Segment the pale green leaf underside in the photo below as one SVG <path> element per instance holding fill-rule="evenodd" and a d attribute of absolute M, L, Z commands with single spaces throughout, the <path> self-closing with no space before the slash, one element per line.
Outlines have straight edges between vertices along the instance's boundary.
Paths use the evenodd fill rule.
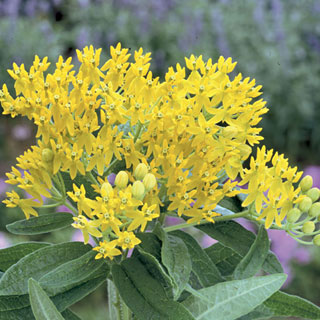
<path fill-rule="evenodd" d="M 201 300 L 199 297 L 191 296 L 184 301 L 183 305 L 192 313 L 196 320 L 232 320 L 242 316 L 250 312 L 267 299 L 275 292 L 279 289 L 286 279 L 286 274 L 275 274 L 262 277 L 254 277 L 243 280 L 236 280 L 227 282 L 219 283 L 212 287 L 201 289 L 197 292 L 202 296 Z"/>

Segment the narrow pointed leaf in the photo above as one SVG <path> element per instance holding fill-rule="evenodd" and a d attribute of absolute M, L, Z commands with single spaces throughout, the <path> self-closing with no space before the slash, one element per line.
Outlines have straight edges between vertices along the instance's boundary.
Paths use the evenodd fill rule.
<path fill-rule="evenodd" d="M 248 314 L 238 319 L 247 320 L 262 319 L 274 317 L 296 317 L 300 319 L 306 318 L 307 319 L 320 319 L 320 308 L 314 304 L 302 298 L 279 291 L 278 291 L 269 298 L 261 305 Z"/>
<path fill-rule="evenodd" d="M 122 314 L 122 320 L 131 320 L 131 312 L 130 310 L 123 301 L 114 284 L 111 280 L 107 279 L 108 289 L 108 305 L 109 319 L 119 319 L 119 312 L 123 313 Z M 119 308 L 119 304 L 120 306 L 120 311 Z"/>
<path fill-rule="evenodd" d="M 81 318 L 69 309 L 66 309 L 65 311 L 61 313 L 64 319 L 67 320 L 81 320 Z"/>
<path fill-rule="evenodd" d="M 56 230 L 64 228 L 70 226 L 73 222 L 73 216 L 71 213 L 63 212 L 53 213 L 41 215 L 37 217 L 33 217 L 29 219 L 21 220 L 8 225 L 6 227 L 8 231 L 14 234 L 25 235 L 34 235 L 46 233 Z"/>
<path fill-rule="evenodd" d="M 224 281 L 224 279 L 221 275 L 220 271 L 194 238 L 190 235 L 182 231 L 169 232 L 184 241 L 188 249 L 191 258 L 192 264 L 192 270 L 198 278 L 200 282 L 203 287 L 208 287 L 220 282 Z"/>
<path fill-rule="evenodd" d="M 38 242 L 25 242 L 27 243 L 22 243 L 3 249 L 0 250 L 0 270 L 5 271 L 14 264 L 18 262 L 20 259 L 29 254 L 41 248 L 51 245 L 50 243 Z"/>
<path fill-rule="evenodd" d="M 44 275 L 48 273 L 62 264 L 79 257 L 90 250 L 91 246 L 78 242 L 69 242 L 45 247 L 33 252 L 19 260 L 16 264 L 12 265 L 5 273 L 0 280 L 0 295 L 20 295 L 28 293 L 28 279 L 31 278 L 38 280 Z"/>
<path fill-rule="evenodd" d="M 204 250 L 209 257 L 217 267 L 223 276 L 226 276 L 231 275 L 238 264 L 241 261 L 242 257 L 233 250 L 231 248 L 223 246 L 221 243 L 215 243 L 209 247 Z"/>
<path fill-rule="evenodd" d="M 214 239 L 218 240 L 223 245 L 230 248 L 242 257 L 246 255 L 254 241 L 256 237 L 254 234 L 243 227 L 238 223 L 234 221 L 226 221 L 222 222 L 219 222 L 207 224 L 197 226 L 195 227 L 207 234 Z M 276 257 L 270 250 L 268 255 L 262 267 L 263 270 L 269 273 L 282 273 L 283 271 L 282 267 L 279 261 L 277 261 Z"/>
<path fill-rule="evenodd" d="M 169 274 L 173 280 L 175 285 L 174 290 L 174 296 L 177 300 L 189 281 L 190 274 L 192 269 L 192 264 L 188 249 L 185 243 L 179 238 L 169 234 L 167 234 L 158 224 L 154 231 L 159 238 L 162 242 L 161 253 L 161 259 L 162 263 L 167 269 Z"/>
<path fill-rule="evenodd" d="M 105 275 L 106 278 L 108 273 L 108 268 L 103 259 L 97 260 L 94 258 L 96 254 L 94 251 L 90 251 L 82 256 L 73 260 L 67 262 L 54 269 L 40 278 L 39 282 L 41 286 L 48 294 L 53 295 L 66 291 L 71 288 L 79 284 L 88 280 L 92 277 L 96 277 L 98 273 L 98 275 Z"/>
<path fill-rule="evenodd" d="M 111 269 L 114 282 L 123 300 L 139 320 L 150 319 L 156 320 L 169 319 L 190 320 L 194 319 L 190 313 L 178 302 L 170 300 L 167 296 L 165 290 L 160 283 L 152 276 L 141 262 L 135 257 L 123 261 L 120 265 L 114 264 Z"/>
<path fill-rule="evenodd" d="M 247 254 L 243 258 L 237 266 L 234 271 L 234 279 L 245 279 L 253 276 L 260 271 L 263 264 L 268 254 L 270 248 L 270 244 L 267 232 L 264 226 L 260 226 L 258 234 L 251 247 Z"/>
<path fill-rule="evenodd" d="M 159 281 L 162 286 L 165 290 L 167 295 L 170 299 L 174 299 L 174 289 L 173 291 L 174 284 L 172 279 L 166 272 L 164 268 L 156 258 L 149 253 L 144 251 L 142 248 L 137 248 L 139 249 L 134 252 L 133 256 L 137 257 L 144 265 L 148 272 L 158 281 Z"/>
<path fill-rule="evenodd" d="M 257 277 L 241 280 L 237 280 L 219 283 L 214 286 L 208 288 L 204 288 L 197 291 L 197 296 L 191 296 L 184 301 L 183 303 L 192 313 L 196 320 L 234 320 L 250 312 L 267 299 L 275 292 L 279 289 L 286 279 L 286 274 L 276 274 L 262 277 Z"/>
<path fill-rule="evenodd" d="M 34 279 L 30 278 L 28 282 L 31 307 L 36 320 L 47 320 L 51 319 L 60 320 L 64 320 L 61 314 L 57 309 L 46 293 Z"/>

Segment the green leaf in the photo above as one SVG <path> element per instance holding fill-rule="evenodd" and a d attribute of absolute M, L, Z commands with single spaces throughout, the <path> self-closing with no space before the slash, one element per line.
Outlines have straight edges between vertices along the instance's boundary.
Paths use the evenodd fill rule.
<path fill-rule="evenodd" d="M 204 224 L 195 227 L 222 243 L 223 245 L 232 249 L 243 258 L 246 255 L 253 243 L 256 237 L 254 234 L 243 227 L 238 223 L 232 220 L 233 221 L 226 221 L 213 223 Z M 275 255 L 270 251 L 262 267 L 264 271 L 269 273 L 272 271 L 276 271 L 276 273 L 282 273 L 283 271 L 280 263 L 276 263 Z M 268 256 L 272 255 L 272 257 Z"/>
<path fill-rule="evenodd" d="M 144 251 L 149 253 L 155 257 L 160 263 L 161 259 L 161 242 L 157 236 L 155 234 L 151 233 L 137 233 L 137 237 L 142 241 L 139 245 L 143 250 Z"/>
<path fill-rule="evenodd" d="M 67 262 L 52 270 L 51 272 L 47 273 L 38 280 L 41 286 L 48 294 L 53 295 L 66 291 L 69 289 L 98 275 L 105 275 L 107 278 L 108 271 L 108 267 L 105 263 L 103 259 L 96 260 L 95 258 L 96 252 L 91 250 L 82 256 L 76 259 Z"/>
<path fill-rule="evenodd" d="M 25 295 L 17 296 L 0 296 L 0 320 L 18 320 L 16 319 L 26 320 L 30 319 L 35 320 L 30 306 L 29 295 Z M 67 308 L 82 299 L 96 289 L 106 280 L 105 276 L 100 276 L 100 277 L 92 279 L 67 291 L 57 295 L 51 298 L 51 299 L 59 311 L 62 312 Z"/>
<path fill-rule="evenodd" d="M 281 287 L 286 278 L 286 274 L 277 274 L 261 277 L 257 277 L 241 280 L 236 280 L 219 283 L 211 287 L 201 289 L 197 291 L 197 296 L 191 296 L 184 301 L 183 303 L 192 313 L 196 320 L 233 320 L 251 311 L 262 303 Z"/>
<path fill-rule="evenodd" d="M 233 250 L 231 248 L 223 246 L 221 243 L 216 243 L 211 246 L 207 248 L 204 250 L 209 257 L 217 267 L 223 276 L 227 276 L 231 275 L 234 271 L 235 268 L 241 260 L 243 258 Z"/>
<path fill-rule="evenodd" d="M 106 281 L 106 276 L 99 276 L 81 284 L 65 292 L 59 294 L 55 296 L 51 297 L 52 300 L 60 312 L 64 310 L 75 303 L 79 301 L 92 292 L 98 288 L 102 283 Z"/>
<path fill-rule="evenodd" d="M 130 310 L 123 301 L 118 292 L 117 289 L 112 281 L 108 279 L 107 281 L 108 287 L 108 305 L 109 319 L 113 319 L 130 320 L 131 318 L 131 312 Z M 121 315 L 119 314 L 121 311 Z"/>
<path fill-rule="evenodd" d="M 31 278 L 38 280 L 44 275 L 66 262 L 77 258 L 90 250 L 92 246 L 85 245 L 81 242 L 69 242 L 67 243 L 57 244 L 38 249 L 38 250 L 31 253 L 21 259 L 7 270 L 0 281 L 0 295 L 20 295 L 28 293 L 28 279 Z"/>
<path fill-rule="evenodd" d="M 138 247 L 138 250 L 135 250 L 133 256 L 137 257 L 144 265 L 148 272 L 157 280 L 158 280 L 165 290 L 168 297 L 173 299 L 174 298 L 174 294 L 173 290 L 174 284 L 172 279 L 166 272 L 164 268 L 160 262 L 152 255 L 150 253 L 146 252 L 141 248 Z"/>
<path fill-rule="evenodd" d="M 111 269 L 114 283 L 126 305 L 130 308 L 137 318 L 142 320 L 146 319 L 161 320 L 169 319 L 190 320 L 194 320 L 191 314 L 179 303 L 175 301 L 169 300 L 164 289 L 159 282 L 154 278 L 152 276 L 141 262 L 137 258 L 133 257 L 125 260 L 120 265 L 114 264 Z"/>
<path fill-rule="evenodd" d="M 222 199 L 218 204 L 220 206 L 227 209 L 233 213 L 237 213 L 242 211 L 243 209 L 242 205 L 241 207 L 241 202 L 239 198 L 237 197 L 226 197 Z"/>
<path fill-rule="evenodd" d="M 27 242 L 25 243 L 21 243 L 8 248 L 2 249 L 0 251 L 0 270 L 5 271 L 14 264 L 18 262 L 20 259 L 29 254 L 41 248 L 51 245 L 50 243 L 38 242 Z"/>
<path fill-rule="evenodd" d="M 294 317 L 310 319 L 320 319 L 320 308 L 314 304 L 302 298 L 279 291 L 278 291 L 269 298 L 261 305 L 248 314 L 238 319 L 245 320 L 262 319 L 266 318 L 275 317 Z"/>
<path fill-rule="evenodd" d="M 185 243 L 179 238 L 169 234 L 167 234 L 158 223 L 154 231 L 159 238 L 162 242 L 161 255 L 161 259 L 163 264 L 167 269 L 169 274 L 173 280 L 174 284 L 174 296 L 175 300 L 178 299 L 181 293 L 184 289 L 189 281 L 190 274 L 192 269 L 192 264 L 188 249 Z"/>
<path fill-rule="evenodd" d="M 31 307 L 36 320 L 48 320 L 53 319 L 60 320 L 64 320 L 61 314 L 57 309 L 54 304 L 50 299 L 45 292 L 40 286 L 34 279 L 30 278 L 28 282 Z"/>
<path fill-rule="evenodd" d="M 247 254 L 243 258 L 237 266 L 234 271 L 234 279 L 245 279 L 253 276 L 260 271 L 263 264 L 268 254 L 270 248 L 270 244 L 267 232 L 264 226 L 260 226 L 258 234 L 251 247 Z"/>
<path fill-rule="evenodd" d="M 2 312 L 14 310 L 18 309 L 22 309 L 29 306 L 30 304 L 28 293 L 24 295 L 16 295 L 0 296 L 0 313 Z"/>
<path fill-rule="evenodd" d="M 29 219 L 21 220 L 8 225 L 6 227 L 8 231 L 14 234 L 27 235 L 34 235 L 46 233 L 56 230 L 64 228 L 70 226 L 73 222 L 73 215 L 69 213 L 65 212 L 60 212 L 58 213 L 53 213 L 41 215 L 37 217 L 33 217 Z"/>
<path fill-rule="evenodd" d="M 225 280 L 221 275 L 220 271 L 194 238 L 190 235 L 182 231 L 175 231 L 170 233 L 184 241 L 188 249 L 191 258 L 192 264 L 192 270 L 199 280 L 201 285 L 204 287 L 208 287 Z"/>
<path fill-rule="evenodd" d="M 67 309 L 61 313 L 64 319 L 67 320 L 80 320 L 82 319 L 69 309 Z"/>

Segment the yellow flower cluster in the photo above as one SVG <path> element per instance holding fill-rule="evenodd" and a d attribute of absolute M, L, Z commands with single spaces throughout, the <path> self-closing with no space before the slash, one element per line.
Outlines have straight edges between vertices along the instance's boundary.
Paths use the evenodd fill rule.
<path fill-rule="evenodd" d="M 91 46 L 77 52 L 80 68 L 78 72 L 73 69 L 72 60 L 60 57 L 53 73 L 46 72 L 49 66 L 47 58 L 41 60 L 36 57 L 29 71 L 14 64 L 9 73 L 15 81 L 16 98 L 11 97 L 5 84 L 0 92 L 0 101 L 5 114 L 14 116 L 21 115 L 33 120 L 37 127 L 37 144 L 17 159 L 19 170 L 13 166 L 7 182 L 23 189 L 31 195 L 31 199 L 21 199 L 15 191 L 8 193 L 8 199 L 4 201 L 9 207 L 20 206 L 27 217 L 38 214 L 33 208 L 43 205 L 42 196 L 65 203 L 66 195 L 76 206 L 73 226 L 82 230 L 86 243 L 90 234 L 102 240 L 96 248 L 98 257 L 112 257 L 121 253 L 118 248 L 124 250 L 132 248 L 141 241 L 134 235 L 136 230 L 145 230 L 147 223 L 162 216 L 166 212 L 189 218 L 188 223 L 214 222 L 216 205 L 226 196 L 231 197 L 240 192 L 238 186 L 249 182 L 244 207 L 254 202 L 261 219 L 266 217 L 266 226 L 270 227 L 274 219 L 279 226 L 286 214 L 299 200 L 299 189 L 294 189 L 293 184 L 300 179 L 300 174 L 288 166 L 287 160 L 277 154 L 272 157 L 272 168 L 267 168 L 266 163 L 271 160 L 272 152 L 259 149 L 257 159 L 251 161 L 251 169 L 243 169 L 243 162 L 250 156 L 253 146 L 263 139 L 259 134 L 262 128 L 256 127 L 267 109 L 263 100 L 259 98 L 261 86 L 255 86 L 255 81 L 238 74 L 232 80 L 229 76 L 236 64 L 229 58 L 220 57 L 217 63 L 202 60 L 202 56 L 186 58 L 186 67 L 169 67 L 164 83 L 153 77 L 150 67 L 151 54 L 140 49 L 134 52 L 134 62 L 129 62 L 130 52 L 119 45 L 110 49 L 111 58 L 100 67 L 101 49 L 96 50 Z M 73 184 L 73 190 L 66 191 L 61 171 L 70 175 L 71 180 L 81 177 L 85 181 L 92 183 L 96 196 L 88 198 L 84 184 Z M 112 172 L 117 174 L 114 187 L 108 182 L 107 177 Z M 123 161 L 123 170 L 118 173 L 113 171 Z M 244 180 L 239 184 L 235 179 L 240 175 Z"/>

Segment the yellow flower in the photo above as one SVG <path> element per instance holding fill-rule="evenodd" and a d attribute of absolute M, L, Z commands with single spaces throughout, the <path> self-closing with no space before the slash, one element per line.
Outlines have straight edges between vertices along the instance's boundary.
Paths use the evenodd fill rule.
<path fill-rule="evenodd" d="M 121 247 L 122 249 L 123 250 L 130 249 L 134 248 L 137 244 L 141 243 L 141 240 L 136 237 L 133 232 L 129 232 L 125 231 L 123 232 L 118 232 L 117 234 L 118 238 L 117 241 L 117 245 Z"/>
<path fill-rule="evenodd" d="M 122 254 L 120 250 L 116 248 L 117 244 L 117 240 L 115 240 L 108 242 L 105 240 L 102 242 L 100 241 L 98 246 L 94 248 L 93 249 L 93 250 L 98 252 L 98 253 L 95 257 L 95 259 L 108 258 L 110 258 L 112 261 L 114 257 L 115 256 Z"/>

